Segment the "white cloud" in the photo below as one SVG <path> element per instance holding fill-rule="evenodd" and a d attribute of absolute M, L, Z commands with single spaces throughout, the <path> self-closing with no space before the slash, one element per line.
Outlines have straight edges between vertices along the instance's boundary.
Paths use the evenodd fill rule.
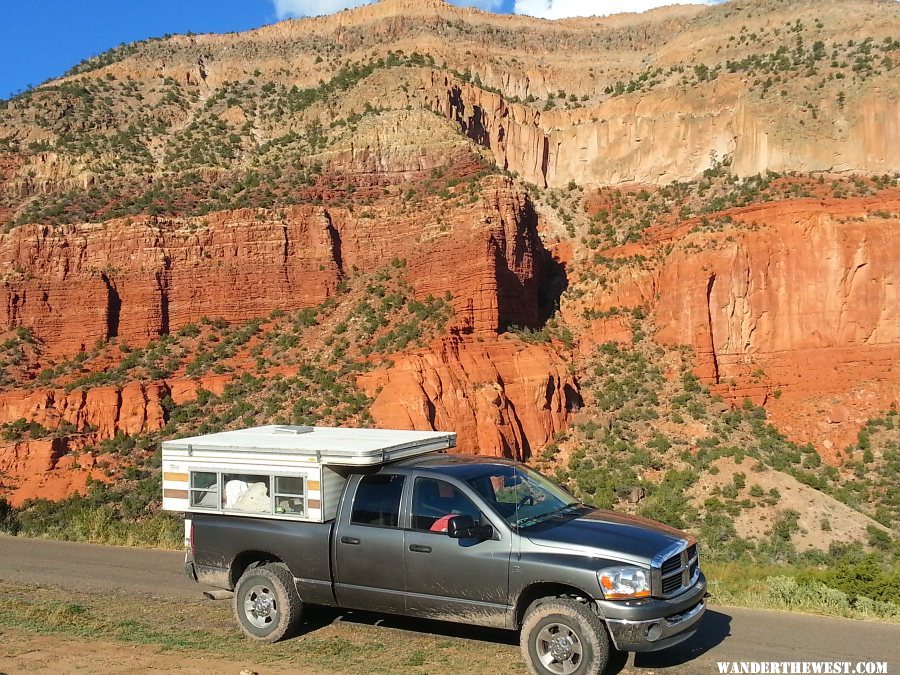
<path fill-rule="evenodd" d="M 503 0 L 448 0 L 453 4 L 461 6 L 466 6 L 473 7 L 488 11 L 497 11 L 503 6 Z"/>
<path fill-rule="evenodd" d="M 282 19 L 292 17 L 317 16 L 331 14 L 344 9 L 353 8 L 368 4 L 375 0 L 273 0 L 278 18 Z"/>
<path fill-rule="evenodd" d="M 515 0 L 515 13 L 548 19 L 559 19 L 563 18 L 606 15 L 625 12 L 642 12 L 659 6 L 675 4 L 713 4 L 714 0 Z"/>
<path fill-rule="evenodd" d="M 376 0 L 273 0 L 278 18 L 317 16 L 331 14 L 344 9 L 353 8 L 372 3 Z M 452 4 L 475 7 L 485 10 L 492 11 L 500 10 L 504 0 L 450 0 Z"/>

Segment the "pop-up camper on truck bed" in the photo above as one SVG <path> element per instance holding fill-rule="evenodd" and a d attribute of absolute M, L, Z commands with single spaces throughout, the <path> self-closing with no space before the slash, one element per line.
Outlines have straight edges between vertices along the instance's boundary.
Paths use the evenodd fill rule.
<path fill-rule="evenodd" d="M 456 437 L 454 433 L 270 425 L 162 442 L 163 508 L 170 511 L 212 513 L 322 522 L 333 519 L 348 475 L 348 467 L 362 468 L 378 466 L 389 462 L 455 447 Z"/>

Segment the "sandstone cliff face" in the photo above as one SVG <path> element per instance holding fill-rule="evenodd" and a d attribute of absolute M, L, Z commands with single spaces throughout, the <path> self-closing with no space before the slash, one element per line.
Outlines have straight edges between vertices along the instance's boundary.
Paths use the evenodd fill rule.
<path fill-rule="evenodd" d="M 521 175 L 527 181 L 546 187 L 560 187 L 573 180 L 580 184 L 614 184 L 622 182 L 662 183 L 694 177 L 710 166 L 710 157 L 734 154 L 734 118 L 729 113 L 732 99 L 716 91 L 712 96 L 673 98 L 666 96 L 614 100 L 595 108 L 543 112 L 519 103 L 507 103 L 502 96 L 459 81 L 441 72 L 426 73 L 424 84 L 431 108 L 458 122 L 469 137 L 491 150 L 498 164 Z"/>
<path fill-rule="evenodd" d="M 700 374 L 725 395 L 739 401 L 745 396 L 766 405 L 775 420 L 796 439 L 815 443 L 825 456 L 835 459 L 837 450 L 851 440 L 868 412 L 900 403 L 900 286 L 900 268 L 897 264 L 898 218 L 881 215 L 900 212 L 900 202 L 800 202 L 754 207 L 734 212 L 735 221 L 759 228 L 748 232 L 740 228 L 717 235 L 701 234 L 687 236 L 660 271 L 656 309 L 659 341 L 693 346 L 699 356 Z"/>
<path fill-rule="evenodd" d="M 896 266 L 897 221 L 867 214 L 865 208 L 834 205 L 829 210 L 816 203 L 753 207 L 734 214 L 743 223 L 763 223 L 767 226 L 752 232 L 729 232 L 729 237 L 689 236 L 664 268 L 659 284 L 660 298 L 657 313 L 662 341 L 692 345 L 699 349 L 708 343 L 712 347 L 713 378 L 721 379 L 740 357 L 755 354 L 854 346 L 891 346 L 900 344 L 900 270 Z M 900 208 L 900 203 L 881 204 L 889 211 Z M 699 239 L 702 251 L 687 247 Z"/>
<path fill-rule="evenodd" d="M 113 221 L 100 225 L 69 226 L 57 229 L 37 226 L 19 228 L 0 238 L 0 259 L 9 271 L 3 280 L 5 326 L 26 326 L 53 351 L 71 354 L 102 340 L 116 337 L 139 344 L 205 316 L 221 316 L 230 320 L 250 319 L 280 306 L 300 307 L 314 305 L 332 293 L 338 282 L 339 269 L 333 253 L 335 234 L 324 213 L 309 210 L 257 220 L 257 213 L 247 211 L 218 215 L 207 222 L 146 218 Z"/>
<path fill-rule="evenodd" d="M 360 376 L 359 387 L 376 401 L 370 410 L 377 425 L 390 428 L 451 429 L 459 434 L 458 452 L 527 459 L 565 429 L 581 402 L 578 384 L 564 360 L 548 345 L 527 344 L 510 337 L 468 337 L 443 337 L 425 349 L 398 356 L 391 365 Z M 180 378 L 150 383 L 133 382 L 120 386 L 106 386 L 84 390 L 44 389 L 0 393 L 0 426 L 20 420 L 37 423 L 51 432 L 63 429 L 65 435 L 43 440 L 22 440 L 0 445 L 0 485 L 12 504 L 17 505 L 30 498 L 57 499 L 86 489 L 86 479 L 108 480 L 102 469 L 127 462 L 129 458 L 97 454 L 99 443 L 120 435 L 142 435 L 161 430 L 167 425 L 163 401 L 169 396 L 176 405 L 194 400 L 200 388 L 220 396 L 231 375 L 213 375 L 198 379 Z"/>
<path fill-rule="evenodd" d="M 534 451 L 549 443 L 555 433 L 563 430 L 580 403 L 578 386 L 563 360 L 551 350 L 537 345 L 524 345 L 508 338 L 481 340 L 448 338 L 440 341 L 428 350 L 402 356 L 388 369 L 375 371 L 360 378 L 360 386 L 375 399 L 371 412 L 378 425 L 389 428 L 409 428 L 421 430 L 452 429 L 458 433 L 458 452 L 527 459 Z"/>
<path fill-rule="evenodd" d="M 53 152 L 41 152 L 30 158 L 27 162 L 20 166 L 4 188 L 21 197 L 26 197 L 39 193 L 44 193 L 60 189 L 66 189 L 75 187 L 86 188 L 90 186 L 94 178 L 83 166 L 76 162 L 72 163 L 70 159 L 63 155 Z"/>
<path fill-rule="evenodd" d="M 895 149 L 900 145 L 900 91 L 885 92 L 876 87 L 868 87 L 853 110 L 845 112 L 836 102 L 822 101 L 819 106 L 822 115 L 834 119 L 828 130 L 820 127 L 804 128 L 779 123 L 762 101 L 752 102 L 741 100 L 734 110 L 733 170 L 739 175 L 745 176 L 772 171 L 781 172 L 795 170 L 830 172 L 887 173 L 897 172 L 898 154 Z"/>
<path fill-rule="evenodd" d="M 169 396 L 176 405 L 195 400 L 199 388 L 220 396 L 232 375 L 211 375 L 200 378 L 176 378 L 166 381 L 145 383 L 134 381 L 124 385 L 71 390 L 57 389 L 0 392 L 0 426 L 22 420 L 39 424 L 50 432 L 65 431 L 54 438 L 0 442 L 0 489 L 11 504 L 18 507 L 27 499 L 61 499 L 71 494 L 87 490 L 88 479 L 103 481 L 110 480 L 104 469 L 128 463 L 129 458 L 104 454 L 97 451 L 98 444 L 121 435 L 138 436 L 161 430 L 167 424 L 163 401 Z"/>
<path fill-rule="evenodd" d="M 579 402 L 577 379 L 554 349 L 496 335 L 511 325 L 540 327 L 561 280 L 537 233 L 548 237 L 522 185 L 500 176 L 484 177 L 482 157 L 539 188 L 633 182 L 660 185 L 696 177 L 728 156 L 730 171 L 743 176 L 768 170 L 883 173 L 900 169 L 900 83 L 882 55 L 898 56 L 891 40 L 900 5 L 860 0 L 793 3 L 738 0 L 717 7 L 671 7 L 647 14 L 553 22 L 483 13 L 433 0 L 389 0 L 325 18 L 287 22 L 238 35 L 177 36 L 125 50 L 0 107 L 0 232 L 0 294 L 0 329 L 29 328 L 51 364 L 105 339 L 138 346 L 208 315 L 235 322 L 312 306 L 334 297 L 348 274 L 378 270 L 397 259 L 416 296 L 448 297 L 454 312 L 446 336 L 426 349 L 391 356 L 395 363 L 359 379 L 376 401 L 372 413 L 380 426 L 457 429 L 461 450 L 526 459 L 566 426 Z M 560 322 L 577 331 L 578 356 L 587 357 L 602 341 L 632 342 L 632 316 L 611 308 L 650 308 L 663 342 L 694 347 L 704 379 L 732 401 L 765 401 L 774 420 L 795 438 L 814 442 L 832 460 L 868 414 L 897 401 L 900 330 L 896 228 L 897 201 L 789 202 L 730 212 L 737 224 L 719 233 L 664 232 L 599 256 L 643 258 L 640 264 L 611 265 L 576 290 L 589 300 L 563 303 Z M 187 401 L 197 394 L 197 381 L 177 379 L 67 392 L 61 388 L 0 394 L 0 424 L 24 418 L 54 430 L 65 420 L 77 430 L 67 437 L 0 446 L 0 471 L 16 485 L 15 500 L 82 489 L 98 458 L 74 459 L 84 444 L 163 428 L 162 400 Z M 212 211 L 208 217 L 159 216 L 51 226 L 125 212 L 181 181 L 170 213 Z M 854 65 L 860 39 L 873 39 L 871 69 L 837 66 L 808 52 L 819 39 Z M 728 66 L 803 42 L 808 51 L 785 66 Z M 227 183 L 258 171 L 269 198 L 232 194 Z M 575 265 L 593 258 L 580 222 L 570 259 Z M 224 204 L 287 204 L 305 200 L 316 203 L 272 209 L 217 210 Z M 449 169 L 463 185 L 437 184 L 428 179 Z M 9 381 L 24 381 L 40 368 L 26 363 Z M 95 203 L 90 210 L 67 209 L 82 196 Z M 219 393 L 227 378 L 201 384 Z M 127 144 L 117 135 L 135 120 Z M 778 69 L 778 87 L 762 85 Z M 325 328 L 305 347 L 315 351 Z"/>
<path fill-rule="evenodd" d="M 25 500 L 33 498 L 60 499 L 76 492 L 85 492 L 88 476 L 97 479 L 102 478 L 102 472 L 94 469 L 98 459 L 88 453 L 77 458 L 70 454 L 70 440 L 65 438 L 25 441 L 0 446 L 0 474 L 3 478 L 5 497 L 12 506 L 20 506 Z"/>
<path fill-rule="evenodd" d="M 38 423 L 46 429 L 54 430 L 64 421 L 73 426 L 76 431 L 94 433 L 98 439 L 109 439 L 119 434 L 136 435 L 159 430 L 165 424 L 161 401 L 171 392 L 167 384 L 132 382 L 120 387 L 102 387 L 85 390 L 79 389 L 68 392 L 62 389 L 41 389 L 31 392 L 13 391 L 0 394 L 0 424 L 10 423 L 20 419 Z"/>
<path fill-rule="evenodd" d="M 333 295 L 346 268 L 378 269 L 396 258 L 408 260 L 409 278 L 418 295 L 451 293 L 461 332 L 493 332 L 512 323 L 529 327 L 538 323 L 538 291 L 546 266 L 546 255 L 535 230 L 535 216 L 526 197 L 503 180 L 495 180 L 484 192 L 481 199 L 442 217 L 438 208 L 403 214 L 390 204 L 372 208 L 370 215 L 339 208 L 303 206 L 274 211 L 246 210 L 220 213 L 205 219 L 141 218 L 58 228 L 27 226 L 0 236 L 0 262 L 8 271 L 3 275 L 4 311 L 0 317 L 7 328 L 25 326 L 54 353 L 70 354 L 111 337 L 138 345 L 205 316 L 241 321 L 265 315 L 276 309 L 290 310 L 314 306 Z"/>
<path fill-rule="evenodd" d="M 372 270 L 384 265 L 396 257 L 407 261 L 408 278 L 418 295 L 442 296 L 449 291 L 452 297 L 457 332 L 490 335 L 511 325 L 536 326 L 540 319 L 540 286 L 549 273 L 549 257 L 537 234 L 537 217 L 526 195 L 510 187 L 505 179 L 493 179 L 477 202 L 457 206 L 450 212 L 431 205 L 415 213 L 398 215 L 388 206 L 375 210 L 375 217 L 367 220 L 342 209 L 332 211 L 332 220 L 340 237 L 343 266 Z"/>
<path fill-rule="evenodd" d="M 0 139 L 14 139 L 26 156 L 8 190 L 20 197 L 106 182 L 110 158 L 76 150 L 24 151 L 29 143 L 53 147 L 68 130 L 54 106 L 52 86 L 133 81 L 148 103 L 162 98 L 155 85 L 167 78 L 186 100 L 185 108 L 159 110 L 156 114 L 170 125 L 139 140 L 153 159 L 139 169 L 145 176 L 166 168 L 166 155 L 208 99 L 229 98 L 228 86 L 253 80 L 314 89 L 341 73 L 341 67 L 403 54 L 420 56 L 413 66 L 419 89 L 413 92 L 398 68 L 382 68 L 332 97 L 323 96 L 304 113 L 271 125 L 234 105 L 215 112 L 238 132 L 246 121 L 243 151 L 281 139 L 286 131 L 302 131 L 314 116 L 326 127 L 352 113 L 389 112 L 381 142 L 346 152 L 347 166 L 390 173 L 416 165 L 431 166 L 435 156 L 404 149 L 403 130 L 422 148 L 435 124 L 424 112 L 432 110 L 460 124 L 465 135 L 489 149 L 498 164 L 538 185 L 643 183 L 660 184 L 697 177 L 717 159 L 731 155 L 737 175 L 784 170 L 883 173 L 900 169 L 895 149 L 900 143 L 900 92 L 894 72 L 897 48 L 890 45 L 900 14 L 895 6 L 877 2 L 771 3 L 748 12 L 749 6 L 664 8 L 647 14 L 550 22 L 478 12 L 439 2 L 396 1 L 375 3 L 329 17 L 287 22 L 236 35 L 177 36 L 148 43 L 83 68 L 0 111 Z M 77 129 L 105 145 L 116 128 L 132 122 L 135 100 L 121 101 L 95 118 L 80 120 Z M 742 60 L 768 61 L 783 48 L 792 52 L 800 43 L 806 52 L 788 65 L 736 67 Z M 816 42 L 836 48 L 836 56 L 808 53 Z M 252 151 L 235 155 L 232 167 L 252 165 Z M 85 107 L 65 93 L 59 106 Z M 853 50 L 868 37 L 872 42 L 865 55 Z M 804 23 L 802 30 L 780 30 L 788 21 Z M 374 95 L 366 83 L 372 76 L 380 82 Z M 858 55 L 867 62 L 854 71 Z"/>
<path fill-rule="evenodd" d="M 677 180 L 690 180 L 712 166 L 716 158 L 733 157 L 733 170 L 739 177 L 774 171 L 857 171 L 863 173 L 884 173 L 900 169 L 895 149 L 900 143 L 900 99 L 895 93 L 874 92 L 863 100 L 859 109 L 845 116 L 837 110 L 832 111 L 839 119 L 840 133 L 833 135 L 789 127 L 773 118 L 772 110 L 760 102 L 746 103 L 740 93 L 743 84 L 739 76 L 724 77 L 708 90 L 674 93 L 667 91 L 614 99 L 595 107 L 568 111 L 543 112 L 526 105 L 508 102 L 501 96 L 438 71 L 430 71 L 422 77 L 429 107 L 459 124 L 465 134 L 491 151 L 497 164 L 538 185 L 555 188 L 573 181 L 583 185 L 624 183 L 667 184 Z"/>
<path fill-rule="evenodd" d="M 94 449 L 99 442 L 113 438 L 118 435 L 136 435 L 157 431 L 165 425 L 162 400 L 170 391 L 165 383 L 132 382 L 120 387 L 105 387 L 67 392 L 61 389 L 47 389 L 30 392 L 14 391 L 0 394 L 0 424 L 11 423 L 21 419 L 39 424 L 50 432 L 60 429 L 63 423 L 68 423 L 66 434 L 46 439 L 0 443 L 0 485 L 11 504 L 18 506 L 28 499 L 37 498 L 54 500 L 63 498 L 73 493 L 86 491 L 88 479 L 108 480 L 102 468 L 127 462 L 129 458 L 101 455 Z"/>

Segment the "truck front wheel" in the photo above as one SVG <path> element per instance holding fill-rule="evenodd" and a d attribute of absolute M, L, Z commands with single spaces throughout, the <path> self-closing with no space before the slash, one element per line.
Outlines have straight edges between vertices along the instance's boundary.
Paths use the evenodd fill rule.
<path fill-rule="evenodd" d="M 600 618 L 583 603 L 572 600 L 553 599 L 533 607 L 524 618 L 521 634 L 521 647 L 528 669 L 535 675 L 598 675 L 604 671 L 610 659 L 610 640 L 606 628 Z"/>
<path fill-rule="evenodd" d="M 245 635 L 254 640 L 264 642 L 277 642 L 295 631 L 300 622 L 302 613 L 302 602 L 296 590 L 292 576 L 286 565 L 279 563 L 270 563 L 255 567 L 248 568 L 241 577 L 235 589 L 233 609 L 239 626 Z"/>

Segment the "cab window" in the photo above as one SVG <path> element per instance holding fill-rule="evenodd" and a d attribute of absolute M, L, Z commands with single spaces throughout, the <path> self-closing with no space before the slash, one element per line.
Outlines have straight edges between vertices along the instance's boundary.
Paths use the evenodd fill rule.
<path fill-rule="evenodd" d="M 482 520 L 482 515 L 480 511 L 468 497 L 458 488 L 452 484 L 442 480 L 430 478 L 418 478 L 415 483 L 414 488 L 412 511 L 412 526 L 414 530 L 438 533 L 446 533 L 448 529 L 448 522 L 453 516 L 462 515 L 470 515 L 478 526 Z"/>
<path fill-rule="evenodd" d="M 363 477 L 357 488 L 351 515 L 351 523 L 355 524 L 388 527 L 397 527 L 399 523 L 400 506 L 404 480 L 404 476 L 389 474 L 376 474 Z"/>

